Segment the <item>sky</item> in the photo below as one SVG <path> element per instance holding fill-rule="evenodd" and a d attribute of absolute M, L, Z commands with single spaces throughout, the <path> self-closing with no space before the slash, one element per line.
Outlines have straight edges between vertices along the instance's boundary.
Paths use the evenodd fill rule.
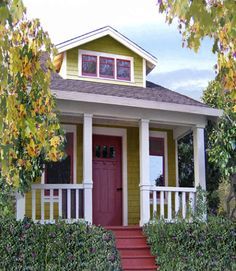
<path fill-rule="evenodd" d="M 107 25 L 111 26 L 152 54 L 157 57 L 158 62 L 157 67 L 149 74 L 148 79 L 158 84 L 198 100 L 202 97 L 202 92 L 210 80 L 213 80 L 215 76 L 213 67 L 216 62 L 216 56 L 211 53 L 212 42 L 208 39 L 203 41 L 201 48 L 197 54 L 187 48 L 182 48 L 182 41 L 181 36 L 178 32 L 176 23 L 169 26 L 165 21 L 165 17 L 158 12 L 157 0 L 121 0 L 117 1 L 113 0 L 23 0 L 27 10 L 28 18 L 39 18 L 43 27 L 49 34 L 54 44 L 56 44 Z"/>

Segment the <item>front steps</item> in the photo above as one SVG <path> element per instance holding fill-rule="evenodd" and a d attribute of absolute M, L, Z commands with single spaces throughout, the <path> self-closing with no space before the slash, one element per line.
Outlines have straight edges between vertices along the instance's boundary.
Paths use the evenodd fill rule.
<path fill-rule="evenodd" d="M 146 242 L 146 238 L 143 234 L 141 228 L 137 226 L 111 226 L 105 228 L 114 232 L 116 240 L 116 246 L 119 252 L 121 257 L 122 269 L 124 271 L 157 271 L 157 266 L 155 263 L 155 257 L 151 255 L 149 247 Z"/>

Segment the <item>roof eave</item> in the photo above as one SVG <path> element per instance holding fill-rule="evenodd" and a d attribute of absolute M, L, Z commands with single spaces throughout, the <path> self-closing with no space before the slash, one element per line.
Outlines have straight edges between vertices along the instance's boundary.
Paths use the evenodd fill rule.
<path fill-rule="evenodd" d="M 217 118 L 223 115 L 223 111 L 221 110 L 207 107 L 191 105 L 172 103 L 154 101 L 137 99 L 131 98 L 111 96 L 109 95 L 94 94 L 77 92 L 72 92 L 57 90 L 52 90 L 53 94 L 55 94 L 56 98 L 62 100 L 66 100 L 83 102 L 98 103 L 105 104 L 122 106 L 135 107 L 146 109 L 150 109 L 167 111 L 183 113 L 187 113 L 208 116 L 206 117 Z"/>

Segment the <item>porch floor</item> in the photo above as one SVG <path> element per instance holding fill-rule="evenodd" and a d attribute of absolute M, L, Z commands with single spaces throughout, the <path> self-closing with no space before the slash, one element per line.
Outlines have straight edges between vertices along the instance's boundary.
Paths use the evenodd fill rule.
<path fill-rule="evenodd" d="M 136 271 L 140 270 L 145 271 L 152 271 L 157 270 L 157 266 L 155 263 L 155 257 L 151 255 L 149 246 L 147 245 L 146 238 L 142 232 L 142 228 L 138 226 L 107 226 L 105 229 L 110 230 L 114 233 L 116 240 L 116 246 L 120 254 L 122 266 L 122 270 L 127 271 Z"/>

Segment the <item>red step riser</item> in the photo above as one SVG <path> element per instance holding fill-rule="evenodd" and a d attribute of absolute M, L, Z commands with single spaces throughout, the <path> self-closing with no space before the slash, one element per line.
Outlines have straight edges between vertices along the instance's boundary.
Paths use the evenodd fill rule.
<path fill-rule="evenodd" d="M 140 269 L 132 269 L 134 268 L 130 269 L 121 269 L 124 271 L 157 271 L 157 270 L 156 266 L 155 268 L 148 268 L 142 269 L 144 268 Z"/>
<path fill-rule="evenodd" d="M 125 249 L 127 248 L 121 249 L 119 250 L 121 257 L 134 256 L 151 256 L 150 250 L 147 246 L 147 248 L 139 249 Z"/>
<path fill-rule="evenodd" d="M 135 238 L 131 239 L 127 238 L 128 239 L 122 239 L 124 238 L 120 239 L 118 239 L 120 238 L 116 239 L 116 243 L 117 247 L 125 247 L 123 246 L 131 247 L 131 245 L 134 249 L 137 246 L 143 246 L 147 245 L 146 243 L 146 239 L 144 238 Z"/>
<path fill-rule="evenodd" d="M 146 258 L 142 258 L 135 257 L 133 258 L 122 258 L 122 266 L 123 268 L 132 267 L 137 268 L 135 267 L 148 266 L 154 266 L 155 264 L 155 259 L 154 257 Z"/>
<path fill-rule="evenodd" d="M 116 230 L 117 231 L 113 231 L 113 232 L 115 236 L 115 237 L 119 238 L 120 237 L 127 237 L 138 236 L 142 237 L 144 236 L 142 232 L 143 231 L 137 230 L 132 230 L 128 231 Z"/>

